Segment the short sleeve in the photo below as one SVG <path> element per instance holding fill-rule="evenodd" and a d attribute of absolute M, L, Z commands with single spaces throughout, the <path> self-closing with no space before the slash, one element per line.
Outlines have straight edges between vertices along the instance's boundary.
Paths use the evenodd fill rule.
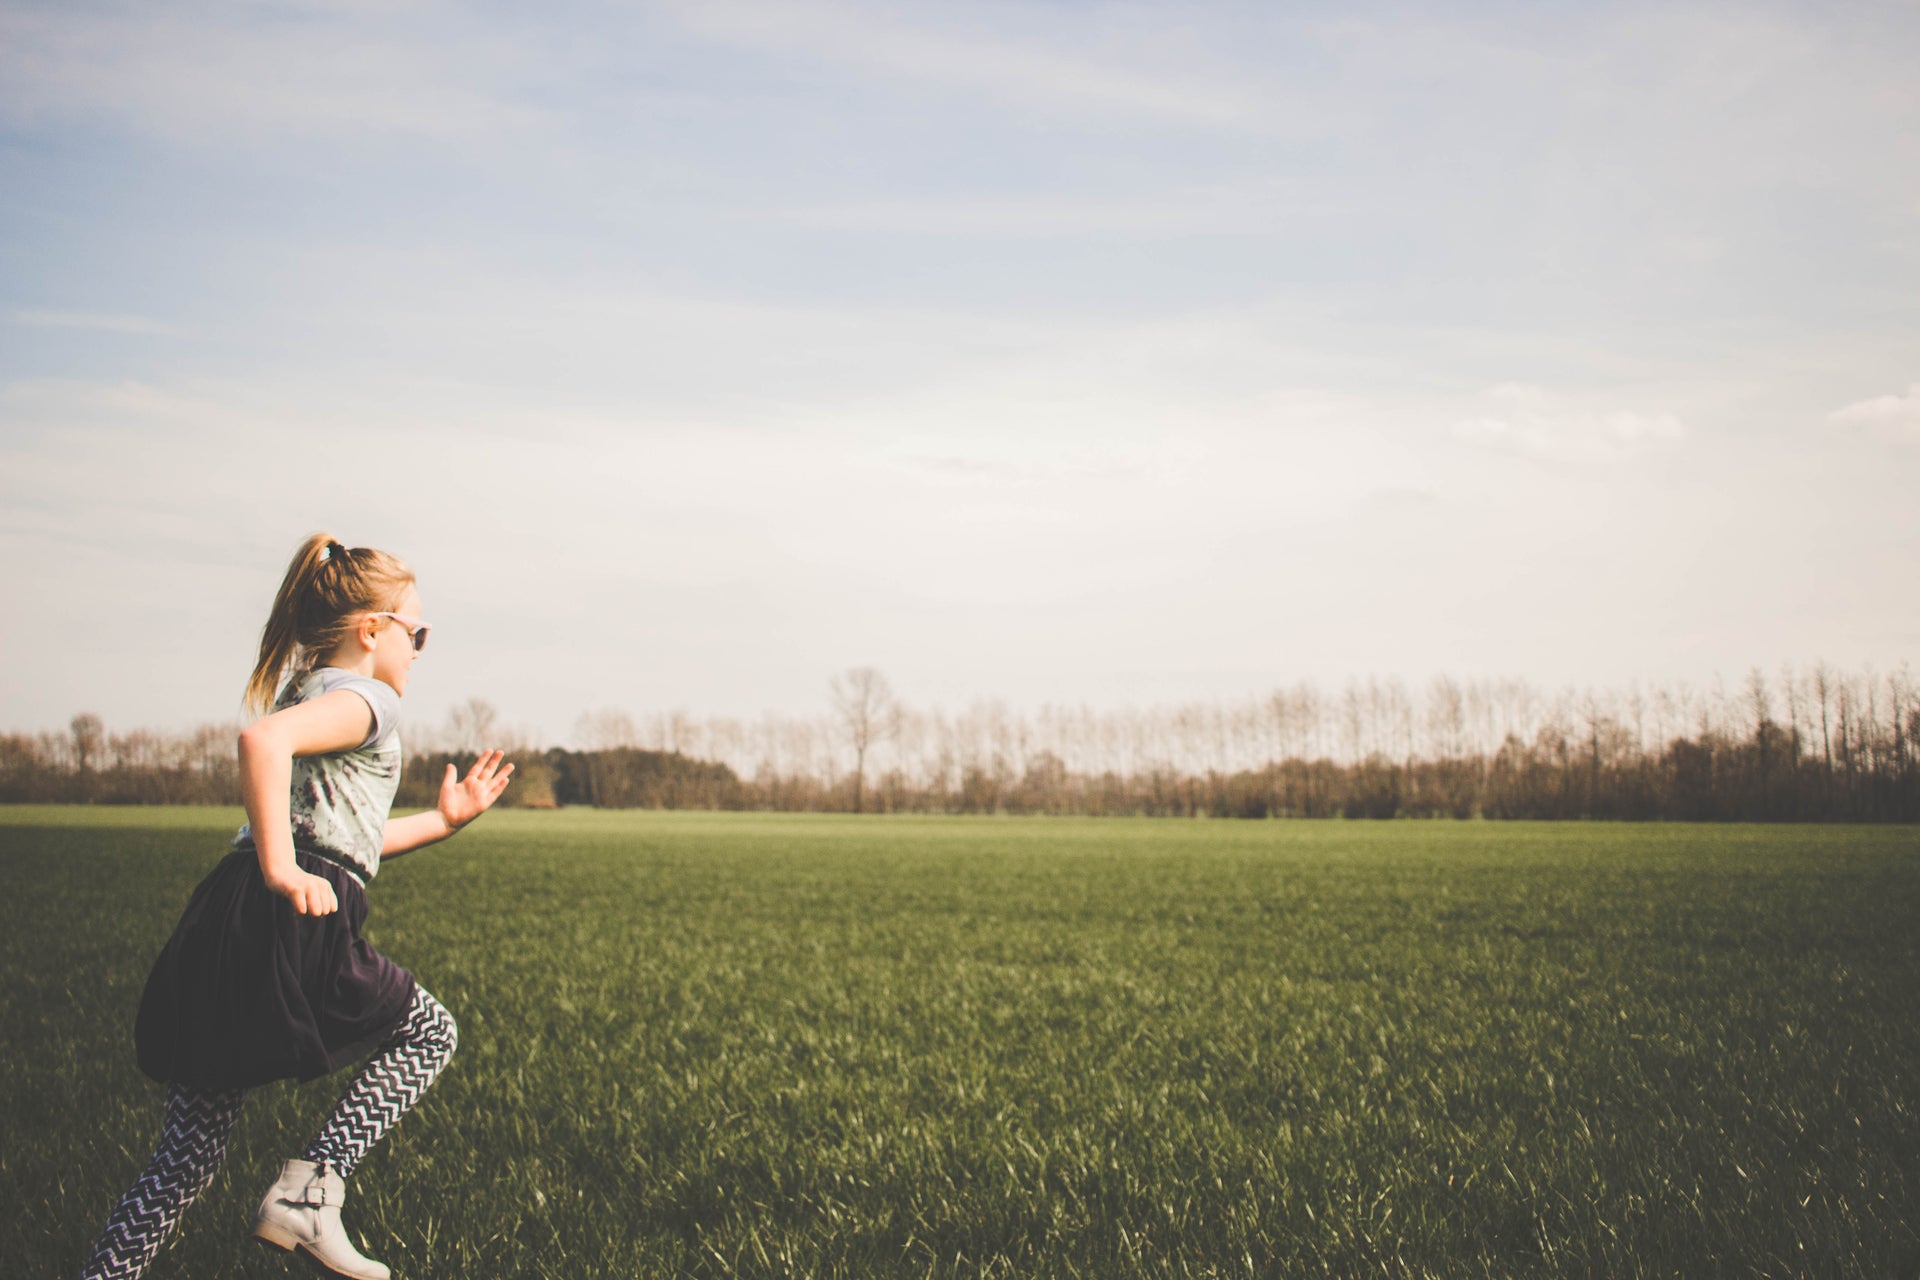
<path fill-rule="evenodd" d="M 373 718 L 371 730 L 358 749 L 362 749 L 382 740 L 397 727 L 399 719 L 399 697 L 392 687 L 378 679 L 344 672 L 340 677 L 326 681 L 326 692 L 347 688 L 361 697 L 369 704 Z"/>

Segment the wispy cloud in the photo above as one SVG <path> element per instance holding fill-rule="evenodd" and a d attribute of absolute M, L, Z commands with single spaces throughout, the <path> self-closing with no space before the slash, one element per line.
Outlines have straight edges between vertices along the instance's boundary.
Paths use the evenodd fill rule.
<path fill-rule="evenodd" d="M 1622 458 L 1677 443 L 1687 435 L 1684 423 L 1671 412 L 1593 406 L 1529 383 L 1499 383 L 1482 394 L 1483 412 L 1454 424 L 1453 435 L 1469 443 L 1554 462 L 1588 462 Z"/>
<path fill-rule="evenodd" d="M 901 198 L 831 204 L 793 205 L 741 214 L 741 219 L 838 230 L 957 237 L 998 238 L 1110 235 L 1151 237 L 1208 234 L 1270 234 L 1297 220 L 1326 215 L 1321 199 L 1300 183 L 1289 189 L 1270 179 L 1186 186 L 1153 192 L 1067 195 L 1040 192 L 962 193 L 933 198 Z"/>
<path fill-rule="evenodd" d="M 138 316 L 31 309 L 15 309 L 8 312 L 6 317 L 9 323 L 35 328 L 76 329 L 129 334 L 176 337 L 184 335 L 184 331 L 163 323 Z"/>
<path fill-rule="evenodd" d="M 188 144 L 280 135 L 392 134 L 438 138 L 489 136 L 524 126 L 538 114 L 501 90 L 527 56 L 501 37 L 487 35 L 450 9 L 443 14 L 404 9 L 342 13 L 337 6 L 297 6 L 249 15 L 188 5 L 85 12 L 63 8 L 0 10 L 0 117 L 23 126 L 64 119 L 103 120 Z"/>
<path fill-rule="evenodd" d="M 1120 113 L 1199 123 L 1227 124 L 1245 117 L 1253 104 L 1230 85 L 1204 80 L 1184 72 L 1120 65 L 997 34 L 991 36 L 948 19 L 941 24 L 903 21 L 897 7 L 832 3 L 768 3 L 761 0 L 699 0 L 679 6 L 679 15 L 689 29 L 715 39 L 836 62 L 900 80 L 964 91 L 1033 107 L 1082 112 Z M 1011 17 L 1012 11 L 959 9 L 926 12 Z"/>
<path fill-rule="evenodd" d="M 1861 400 L 1833 411 L 1827 415 L 1828 421 L 1837 427 L 1863 431 L 1885 438 L 1891 438 L 1920 443 L 1920 381 L 1909 386 L 1905 394 L 1888 394 Z"/>

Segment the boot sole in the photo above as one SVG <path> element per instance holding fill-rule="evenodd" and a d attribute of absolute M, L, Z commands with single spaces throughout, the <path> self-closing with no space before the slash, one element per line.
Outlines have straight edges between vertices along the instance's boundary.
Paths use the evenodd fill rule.
<path fill-rule="evenodd" d="M 252 1232 L 253 1237 L 263 1245 L 290 1252 L 295 1250 L 299 1242 L 295 1236 L 270 1223 L 261 1222 L 256 1224 Z"/>
<path fill-rule="evenodd" d="M 253 1230 L 253 1238 L 265 1248 L 291 1253 L 317 1274 L 342 1280 L 368 1280 L 350 1273 L 338 1271 L 328 1266 L 309 1250 L 295 1237 L 270 1223 L 259 1223 Z"/>

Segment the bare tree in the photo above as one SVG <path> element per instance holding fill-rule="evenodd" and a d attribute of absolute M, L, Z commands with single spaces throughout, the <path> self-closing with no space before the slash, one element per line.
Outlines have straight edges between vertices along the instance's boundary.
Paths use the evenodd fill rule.
<path fill-rule="evenodd" d="M 93 803 L 96 780 L 93 775 L 102 747 L 105 735 L 104 724 L 99 716 L 90 712 L 76 715 L 70 720 L 71 746 L 76 769 L 75 775 L 78 797 L 88 803 Z"/>
<path fill-rule="evenodd" d="M 104 724 L 99 716 L 91 712 L 75 715 L 70 722 L 73 754 L 77 771 L 82 774 L 88 773 L 97 757 L 104 735 Z"/>
<path fill-rule="evenodd" d="M 1602 732 L 1608 721 L 1598 695 L 1590 688 L 1580 699 L 1580 712 L 1586 728 L 1589 771 L 1587 782 L 1585 817 L 1599 816 L 1602 790 Z"/>
<path fill-rule="evenodd" d="M 447 732 L 450 746 L 456 751 L 476 753 L 500 744 L 496 741 L 498 718 L 497 709 L 487 700 L 475 696 L 449 712 Z"/>
<path fill-rule="evenodd" d="M 1464 754 L 1465 726 L 1464 698 L 1459 684 L 1450 677 L 1438 676 L 1432 681 L 1426 701 L 1426 726 L 1430 756 L 1443 761 L 1454 761 Z"/>
<path fill-rule="evenodd" d="M 864 768 L 869 750 L 876 744 L 890 739 L 898 732 L 900 710 L 898 702 L 884 676 L 875 667 L 852 668 L 831 682 L 832 704 L 855 755 L 854 812 L 863 812 Z"/>
<path fill-rule="evenodd" d="M 614 709 L 604 709 L 599 711 L 583 713 L 575 722 L 574 733 L 575 740 L 582 749 L 601 750 L 634 746 L 638 741 L 638 733 L 631 717 L 624 712 Z"/>
<path fill-rule="evenodd" d="M 1813 676 L 1813 688 L 1818 707 L 1821 736 L 1823 767 L 1823 799 L 1830 799 L 1833 767 L 1829 707 L 1833 681 L 1824 660 L 1816 665 Z"/>

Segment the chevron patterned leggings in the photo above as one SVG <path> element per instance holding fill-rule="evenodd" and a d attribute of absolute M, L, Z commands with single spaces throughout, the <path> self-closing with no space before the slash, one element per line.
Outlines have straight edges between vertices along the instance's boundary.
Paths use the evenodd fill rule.
<path fill-rule="evenodd" d="M 98 1239 L 81 1280 L 122 1280 L 143 1275 L 186 1209 L 210 1183 L 225 1157 L 228 1140 L 245 1096 L 242 1090 L 208 1092 L 177 1084 L 170 1086 L 163 1132 L 147 1168 L 122 1197 Z M 458 1040 L 450 1013 L 423 988 L 416 987 L 413 1003 L 392 1036 L 359 1070 L 304 1157 L 348 1177 L 367 1152 L 426 1090 L 453 1054 Z"/>

